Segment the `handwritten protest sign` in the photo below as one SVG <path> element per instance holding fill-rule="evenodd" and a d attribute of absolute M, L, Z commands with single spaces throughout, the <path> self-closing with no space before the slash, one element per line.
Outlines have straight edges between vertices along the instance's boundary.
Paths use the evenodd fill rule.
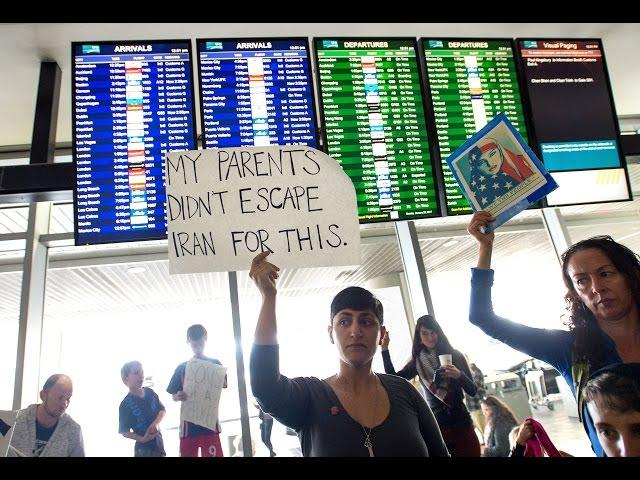
<path fill-rule="evenodd" d="M 221 393 L 225 381 L 226 367 L 214 364 L 205 360 L 193 359 L 187 362 L 183 390 L 187 396 L 186 400 L 181 403 L 181 420 L 188 421 L 214 430 L 218 430 L 217 424 L 218 420 L 218 411 Z"/>
<path fill-rule="evenodd" d="M 558 187 L 555 181 L 505 115 L 501 113 L 469 139 L 446 159 L 462 191 L 474 211 L 484 210 L 495 216 L 496 220 L 487 226 L 486 231 L 490 232 Z"/>
<path fill-rule="evenodd" d="M 4 457 L 7 456 L 17 416 L 18 411 L 0 411 L 0 457 Z M 20 455 L 20 452 L 14 452 L 15 454 Z"/>
<path fill-rule="evenodd" d="M 200 272 L 246 270 L 257 253 L 268 250 L 274 252 L 268 259 L 282 267 L 297 267 L 355 265 L 360 263 L 359 245 L 360 241 L 355 189 L 350 179 L 336 162 L 323 152 L 302 145 L 200 150 L 168 153 L 166 160 L 167 211 L 170 273 L 195 273 Z"/>

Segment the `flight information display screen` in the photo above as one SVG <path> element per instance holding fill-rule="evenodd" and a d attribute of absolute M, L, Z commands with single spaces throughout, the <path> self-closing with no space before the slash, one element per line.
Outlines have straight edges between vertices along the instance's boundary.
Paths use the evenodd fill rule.
<path fill-rule="evenodd" d="M 447 214 L 451 215 L 471 213 L 472 209 L 464 196 L 446 162 L 446 158 L 499 113 L 505 113 L 521 135 L 528 141 L 523 110 L 523 104 L 518 83 L 516 65 L 511 39 L 476 39 L 428 38 L 421 40 L 424 50 L 429 98 L 431 102 L 436 128 L 443 175 Z"/>
<path fill-rule="evenodd" d="M 311 68 L 307 38 L 279 39 L 275 38 L 253 39 L 197 39 L 198 67 L 200 82 L 200 101 L 205 147 L 228 147 L 302 144 L 314 147 L 318 146 Z"/>
<path fill-rule="evenodd" d="M 158 239 L 166 238 L 164 164 L 166 152 L 196 149 L 196 137 L 190 40 L 168 41 L 75 42 L 72 46 L 72 82 L 73 156 L 76 168 L 75 211 L 76 245 Z"/>
<path fill-rule="evenodd" d="M 433 217 L 441 215 L 429 143 L 427 138 L 421 77 L 415 40 L 396 38 L 314 38 L 326 151 L 337 161 L 352 180 L 356 189 L 358 212 L 361 223 Z"/>
<path fill-rule="evenodd" d="M 606 68 L 604 53 L 600 40 L 518 39 L 518 45 L 532 117 L 532 124 L 538 149 L 546 168 L 554 175 L 560 187 L 547 197 L 548 205 L 558 205 L 630 199 L 627 175 L 619 141 L 617 118 Z"/>

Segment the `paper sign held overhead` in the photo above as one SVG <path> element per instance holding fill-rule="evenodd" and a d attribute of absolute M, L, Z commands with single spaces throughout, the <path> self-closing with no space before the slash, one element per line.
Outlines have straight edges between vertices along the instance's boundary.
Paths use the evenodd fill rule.
<path fill-rule="evenodd" d="M 486 228 L 487 233 L 492 231 L 523 210 L 557 188 L 557 184 L 505 115 L 500 113 L 446 159 L 463 193 L 468 200 L 474 212 L 484 210 L 495 216 L 496 220 Z"/>
<path fill-rule="evenodd" d="M 324 153 L 302 145 L 200 150 L 168 153 L 166 161 L 167 213 L 170 274 L 247 270 L 254 256 L 263 251 L 272 250 L 269 260 L 282 268 L 324 266 L 355 265 L 360 263 L 360 236 L 354 185 L 337 162 Z"/>

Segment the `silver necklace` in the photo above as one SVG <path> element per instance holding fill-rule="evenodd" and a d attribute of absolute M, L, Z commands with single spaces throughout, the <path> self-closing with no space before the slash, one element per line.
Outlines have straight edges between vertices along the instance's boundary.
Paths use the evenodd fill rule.
<path fill-rule="evenodd" d="M 370 457 L 374 457 L 373 446 L 370 438 L 372 431 L 373 427 L 367 429 L 367 428 L 361 425 L 363 429 L 365 436 L 364 446 L 368 449 L 369 455 Z M 375 402 L 374 400 L 373 417 L 374 421 L 375 421 L 377 410 L 378 401 L 378 397 L 377 393 L 378 385 L 376 381 L 374 396 Z"/>
<path fill-rule="evenodd" d="M 371 430 L 373 429 L 369 428 L 368 431 L 363 425 L 363 430 L 365 434 L 365 437 L 364 446 L 368 449 L 370 457 L 374 457 L 371 440 L 370 438 Z"/>

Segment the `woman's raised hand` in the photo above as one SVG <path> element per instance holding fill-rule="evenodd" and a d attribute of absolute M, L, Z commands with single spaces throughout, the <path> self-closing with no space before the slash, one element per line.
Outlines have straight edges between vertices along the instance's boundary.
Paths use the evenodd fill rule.
<path fill-rule="evenodd" d="M 470 223 L 467 229 L 468 233 L 472 235 L 481 245 L 486 245 L 491 246 L 494 239 L 494 233 L 483 233 L 483 230 L 492 222 L 496 219 L 489 213 L 485 211 L 479 211 L 474 213 Z"/>
<path fill-rule="evenodd" d="M 257 255 L 252 261 L 251 268 L 249 273 L 250 279 L 251 277 L 263 296 L 275 296 L 277 291 L 276 284 L 276 280 L 279 276 L 279 267 L 267 261 L 266 257 L 272 252 L 266 251 Z"/>
<path fill-rule="evenodd" d="M 493 244 L 495 234 L 493 232 L 489 233 L 483 233 L 488 224 L 496 220 L 490 213 L 484 211 L 475 212 L 467 229 L 468 233 L 474 237 L 480 244 L 477 266 L 478 269 L 490 269 Z"/>

